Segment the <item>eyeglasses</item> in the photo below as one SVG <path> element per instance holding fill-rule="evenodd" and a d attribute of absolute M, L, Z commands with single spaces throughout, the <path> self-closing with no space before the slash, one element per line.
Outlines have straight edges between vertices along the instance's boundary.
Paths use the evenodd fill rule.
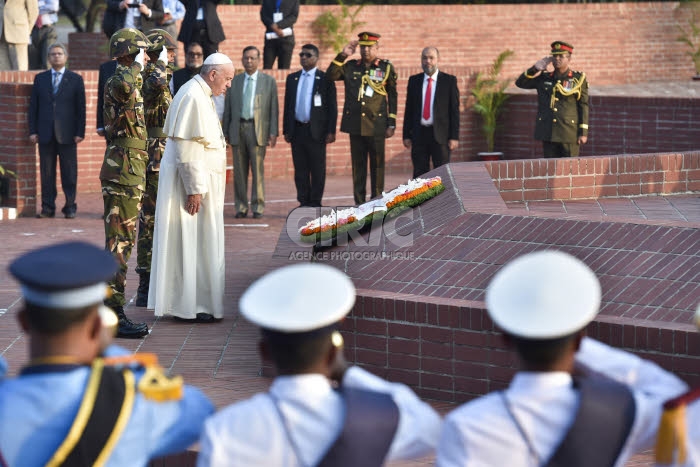
<path fill-rule="evenodd" d="M 302 58 L 309 58 L 315 56 L 311 53 L 306 52 L 302 52 L 298 55 Z"/>
<path fill-rule="evenodd" d="M 199 57 L 203 56 L 203 53 L 188 52 L 187 55 L 191 57 Z"/>

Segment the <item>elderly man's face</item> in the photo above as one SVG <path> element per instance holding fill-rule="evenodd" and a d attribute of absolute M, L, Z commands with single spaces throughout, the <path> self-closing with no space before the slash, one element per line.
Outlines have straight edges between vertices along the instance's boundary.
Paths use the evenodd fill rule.
<path fill-rule="evenodd" d="M 214 95 L 218 96 L 224 93 L 231 85 L 235 70 L 233 64 L 229 63 L 229 64 L 220 65 L 210 72 L 210 86 Z"/>
<path fill-rule="evenodd" d="M 201 46 L 197 45 L 190 47 L 186 54 L 186 66 L 190 68 L 198 68 L 202 66 L 203 62 L 203 50 Z"/>

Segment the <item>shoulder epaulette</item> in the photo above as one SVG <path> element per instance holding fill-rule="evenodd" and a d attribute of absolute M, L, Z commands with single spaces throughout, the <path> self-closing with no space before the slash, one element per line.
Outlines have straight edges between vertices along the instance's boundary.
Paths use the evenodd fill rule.
<path fill-rule="evenodd" d="M 138 391 L 143 394 L 145 398 L 157 401 L 162 402 L 182 399 L 184 382 L 181 376 L 168 377 L 163 371 L 163 369 L 157 366 L 148 366 L 138 383 Z"/>
<path fill-rule="evenodd" d="M 135 354 L 107 357 L 103 359 L 105 364 L 109 366 L 124 367 L 132 367 L 139 366 L 141 367 L 158 366 L 158 358 L 156 354 L 152 353 L 135 353 Z"/>

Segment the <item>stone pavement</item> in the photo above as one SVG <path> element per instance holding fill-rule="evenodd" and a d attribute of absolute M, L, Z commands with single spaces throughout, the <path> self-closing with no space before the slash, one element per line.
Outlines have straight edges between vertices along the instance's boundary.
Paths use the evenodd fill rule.
<path fill-rule="evenodd" d="M 263 219 L 235 219 L 232 203 L 232 185 L 227 186 L 225 215 L 226 235 L 226 276 L 225 319 L 217 324 L 190 324 L 155 318 L 152 311 L 133 306 L 138 277 L 133 271 L 136 256 L 134 250 L 129 265 L 127 296 L 133 301 L 125 310 L 133 320 L 147 322 L 151 330 L 150 336 L 137 340 L 118 339 L 117 343 L 133 351 L 157 353 L 160 362 L 170 373 L 183 375 L 186 382 L 201 387 L 219 408 L 265 390 L 271 380 L 260 375 L 261 367 L 256 348 L 257 330 L 238 315 L 237 300 L 247 286 L 275 265 L 272 255 L 288 212 L 297 206 L 293 180 L 275 179 L 266 183 L 266 210 Z M 0 222 L 0 234 L 4 247 L 0 252 L 0 354 L 9 362 L 11 374 L 15 374 L 27 360 L 27 342 L 16 322 L 16 315 L 21 306 L 21 297 L 18 285 L 9 275 L 6 268 L 10 261 L 21 253 L 43 245 L 69 240 L 83 240 L 99 245 L 103 245 L 102 202 L 99 192 L 78 195 L 78 214 L 76 220 L 23 218 Z M 352 205 L 352 181 L 348 176 L 327 178 L 324 205 Z M 387 175 L 386 186 L 387 191 L 406 181 L 411 175 Z M 636 456 L 628 465 L 640 466 L 651 465 L 649 454 Z M 434 465 L 433 458 L 427 458 L 420 461 L 396 463 L 401 466 Z M 436 409 L 443 414 L 455 407 L 449 403 L 434 402 Z M 561 202 L 552 202 L 551 211 L 566 211 Z M 194 455 L 190 454 L 189 461 L 183 460 L 177 465 L 189 465 Z M 669 216 L 677 216 L 677 210 L 669 207 Z M 629 200 L 618 200 L 620 207 L 629 204 Z M 540 204 L 535 208 L 540 211 L 549 209 Z M 606 207 L 617 201 L 606 200 Z"/>

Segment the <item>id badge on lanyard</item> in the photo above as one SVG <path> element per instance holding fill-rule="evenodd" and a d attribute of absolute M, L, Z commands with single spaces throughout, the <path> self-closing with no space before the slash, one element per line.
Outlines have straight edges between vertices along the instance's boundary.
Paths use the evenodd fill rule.
<path fill-rule="evenodd" d="M 282 0 L 277 0 L 275 12 L 273 14 L 273 21 L 274 23 L 278 23 L 283 20 L 283 15 L 281 11 L 280 10 Z"/>

